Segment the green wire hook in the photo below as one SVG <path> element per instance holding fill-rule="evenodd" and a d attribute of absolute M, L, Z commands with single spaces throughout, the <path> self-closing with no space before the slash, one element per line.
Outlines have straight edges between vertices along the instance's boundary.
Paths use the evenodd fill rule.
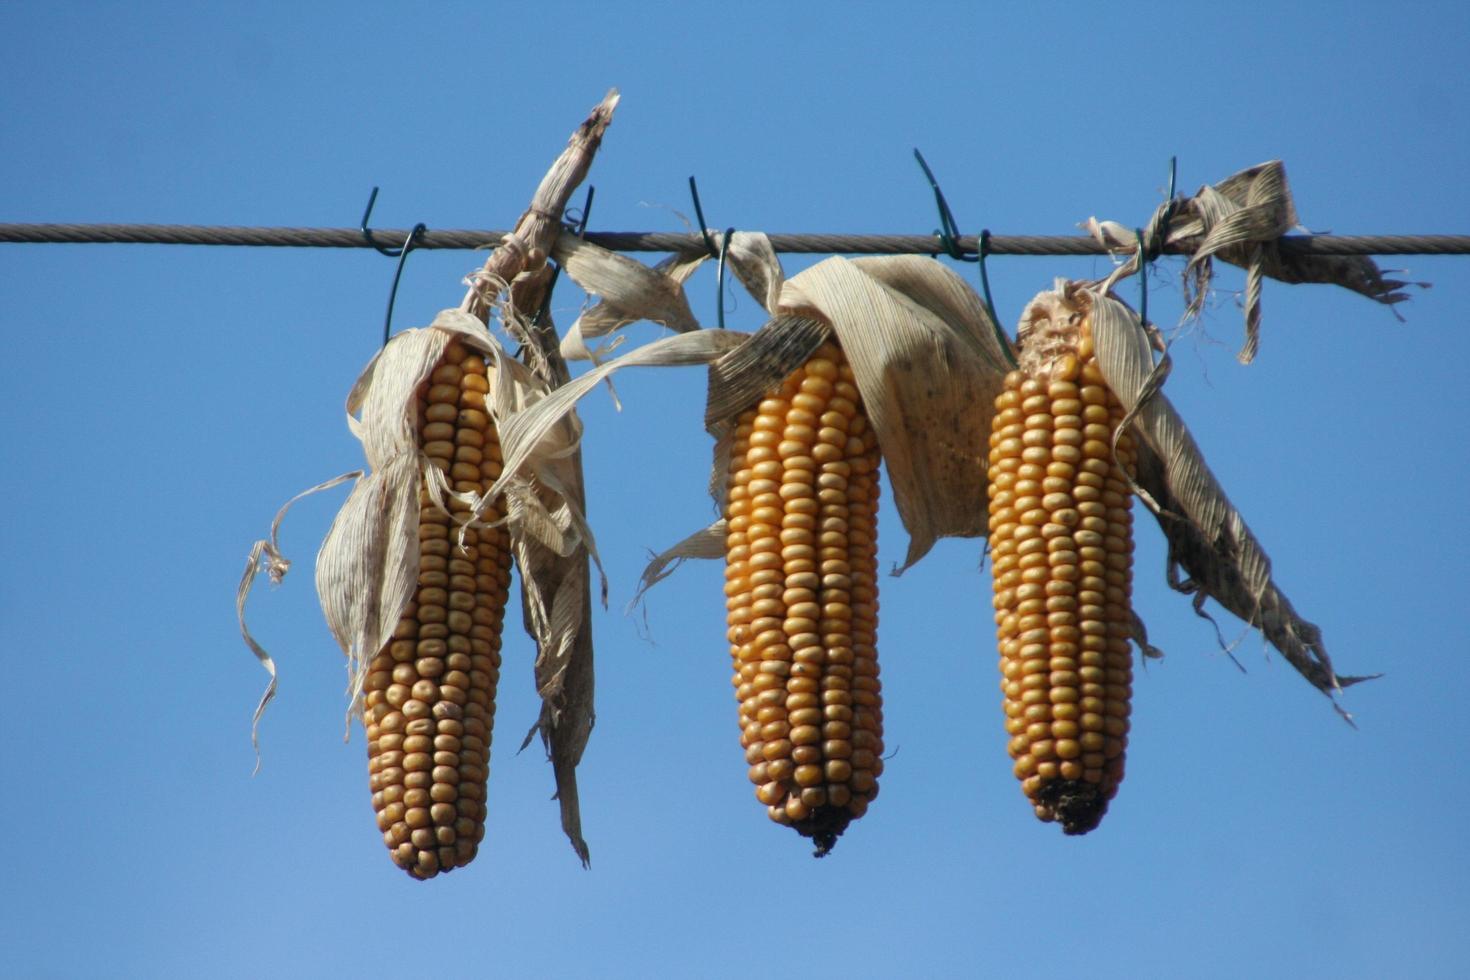
<path fill-rule="evenodd" d="M 595 186 L 589 184 L 581 209 L 573 209 L 577 215 L 576 219 L 568 217 L 569 231 L 574 235 L 581 238 L 584 234 L 590 217 L 590 211 L 595 193 Z"/>
<path fill-rule="evenodd" d="M 918 148 L 914 148 L 913 153 L 933 192 L 941 225 L 935 232 L 945 253 L 951 258 L 960 261 L 977 261 L 965 253 L 958 245 L 959 232 L 954 217 L 941 188 L 931 169 Z"/>
<path fill-rule="evenodd" d="M 700 232 L 708 253 L 710 257 L 716 257 L 717 251 L 708 232 L 695 177 L 691 175 L 688 179 L 689 187 L 695 210 Z"/>
<path fill-rule="evenodd" d="M 1140 292 L 1139 307 L 1139 322 L 1146 332 L 1148 324 L 1147 314 L 1148 298 L 1148 291 L 1147 276 L 1149 260 L 1147 258 L 1145 244 L 1142 229 L 1135 229 L 1137 241 L 1137 256 Z"/>
<path fill-rule="evenodd" d="M 1149 268 L 1154 259 L 1146 245 L 1142 229 L 1136 227 L 1135 232 L 1137 243 L 1136 261 L 1138 265 L 1139 286 L 1140 290 L 1138 314 L 1140 324 L 1146 332 L 1148 328 L 1147 308 L 1148 304 L 1148 288 L 1147 277 Z M 1167 237 L 1169 223 L 1178 207 L 1179 201 L 1176 197 L 1177 155 L 1169 158 L 1168 197 L 1162 213 L 1156 225 L 1161 239 Z"/>
<path fill-rule="evenodd" d="M 933 191 L 942 228 L 934 231 L 949 258 L 960 261 L 977 263 L 984 304 L 999 345 L 1011 368 L 1018 367 L 1011 344 L 1000 325 L 991 293 L 986 262 L 989 253 L 991 232 L 983 228 L 979 235 L 977 252 L 973 257 L 962 250 L 958 245 L 959 233 L 953 213 L 937 180 L 919 149 L 914 147 L 913 153 Z"/>
<path fill-rule="evenodd" d="M 390 289 L 385 316 L 383 332 L 383 343 L 385 347 L 391 335 L 391 324 L 398 286 L 401 279 L 406 257 L 427 229 L 425 223 L 418 223 L 412 228 L 403 245 L 396 249 L 382 246 L 377 243 L 369 223 L 379 190 L 378 186 L 373 186 L 359 226 L 360 232 L 365 242 L 383 256 L 398 259 L 397 265 Z"/>
<path fill-rule="evenodd" d="M 397 252 L 397 264 L 391 287 L 386 309 L 383 334 L 383 343 L 386 347 L 390 336 L 392 316 L 396 300 L 396 294 L 402 274 L 406 258 L 420 236 L 428 230 L 424 223 L 417 223 L 410 232 L 403 245 Z"/>
<path fill-rule="evenodd" d="M 359 231 L 365 242 L 383 256 L 391 258 L 400 257 L 405 246 L 396 249 L 379 245 L 374 236 L 374 232 L 369 226 L 370 220 L 379 191 L 379 186 L 373 186 L 359 225 Z"/>
<path fill-rule="evenodd" d="M 992 322 L 998 324 L 998 320 L 992 298 L 986 263 L 986 259 L 989 253 L 990 238 L 991 234 L 989 229 L 982 229 L 979 236 L 977 261 L 985 306 Z"/>
<path fill-rule="evenodd" d="M 1171 156 L 1169 163 L 1169 172 L 1167 198 L 1157 221 L 1151 224 L 1156 233 L 1155 238 L 1160 243 L 1158 251 L 1162 252 L 1163 243 L 1167 238 L 1169 225 L 1181 202 L 1175 195 L 1177 172 L 1177 156 Z M 1147 256 L 1150 262 L 1157 258 L 1157 254 L 1151 253 Z"/>
<path fill-rule="evenodd" d="M 719 253 L 716 273 L 717 275 L 717 299 L 718 303 L 717 316 L 718 328 L 725 329 L 725 311 L 724 296 L 728 249 L 735 230 L 733 226 L 725 230 Z"/>
<path fill-rule="evenodd" d="M 716 249 L 713 240 L 706 227 L 706 221 L 702 208 L 695 178 L 692 174 L 689 178 L 689 187 L 702 237 L 709 256 L 717 259 L 717 322 L 720 329 L 725 329 L 725 273 L 729 244 L 735 229 L 731 227 L 726 230 L 720 248 Z"/>

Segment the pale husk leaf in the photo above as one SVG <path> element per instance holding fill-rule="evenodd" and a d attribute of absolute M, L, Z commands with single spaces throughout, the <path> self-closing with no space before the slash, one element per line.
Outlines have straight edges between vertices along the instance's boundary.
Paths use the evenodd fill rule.
<path fill-rule="evenodd" d="M 653 556 L 642 574 L 637 589 L 627 608 L 631 611 L 642 599 L 644 593 L 668 576 L 686 559 L 724 559 L 728 532 L 725 519 L 720 519 L 690 535 L 664 551 Z"/>
<path fill-rule="evenodd" d="M 360 713 L 360 697 L 369 662 L 388 641 L 403 610 L 412 599 L 418 574 L 419 464 L 415 452 L 402 452 L 383 462 L 356 484 L 335 518 L 317 556 L 316 575 L 318 597 L 331 632 L 348 658 L 350 716 Z"/>
<path fill-rule="evenodd" d="M 243 640 L 270 676 L 270 680 L 252 716 L 251 738 L 256 757 L 255 772 L 259 771 L 261 760 L 258 735 L 260 722 L 267 707 L 274 698 L 277 690 L 277 669 L 273 659 L 251 633 L 246 623 L 245 606 L 258 572 L 264 567 L 272 584 L 280 584 L 289 570 L 291 563 L 284 555 L 279 544 L 280 526 L 291 507 L 303 498 L 335 487 L 344 482 L 362 477 L 362 471 L 353 471 L 338 476 L 299 493 L 284 504 L 273 519 L 267 537 L 257 541 L 252 546 L 236 597 L 237 619 Z"/>
<path fill-rule="evenodd" d="M 776 253 L 765 233 L 737 231 L 730 235 L 726 258 L 729 267 L 749 293 L 769 312 L 775 312 L 785 282 L 784 273 Z M 715 236 L 722 244 L 726 238 L 722 233 Z"/>
<path fill-rule="evenodd" d="M 988 367 L 987 374 L 992 380 L 998 375 L 1002 382 L 1013 361 L 1013 352 L 980 297 L 968 283 L 946 266 L 940 265 L 941 274 L 934 274 L 935 261 L 921 256 L 859 257 L 851 261 L 862 271 L 939 316 L 961 341 L 972 347 Z"/>
<path fill-rule="evenodd" d="M 588 342 L 609 335 L 624 326 L 645 318 L 679 332 L 695 331 L 699 326 L 682 289 L 682 283 L 698 265 L 697 261 L 681 261 L 677 255 L 653 268 L 564 232 L 558 238 L 553 256 L 578 286 L 599 300 L 583 312 L 567 331 L 561 342 L 561 354 L 568 360 L 598 360 L 611 350 L 611 346 L 588 347 Z"/>
<path fill-rule="evenodd" d="M 599 362 L 616 348 L 616 342 L 593 347 L 588 343 L 641 320 L 648 320 L 681 332 L 699 329 L 681 286 L 709 256 L 706 252 L 674 254 L 649 267 L 568 234 L 562 234 L 553 254 L 581 289 L 599 298 L 571 326 L 561 342 L 561 353 L 568 361 L 585 360 Z M 773 307 L 783 281 L 781 266 L 767 236 L 762 233 L 738 232 L 731 235 L 726 257 L 727 266 L 767 310 Z M 711 236 L 722 244 L 725 237 L 723 233 Z"/>
<path fill-rule="evenodd" d="M 984 447 L 987 443 L 994 401 L 1003 386 L 1005 356 L 980 298 L 952 270 L 928 258 L 902 256 L 851 261 L 840 257 L 829 258 L 787 282 L 780 301 L 783 310 L 815 310 L 830 323 L 849 362 L 881 448 L 897 508 L 911 539 L 903 569 L 921 559 L 940 536 L 980 537 L 987 533 Z"/>
<path fill-rule="evenodd" d="M 590 850 L 582 835 L 576 771 L 595 723 L 593 653 L 588 565 L 592 555 L 590 538 L 572 530 L 575 523 L 585 529 L 585 520 L 571 508 L 569 487 L 536 490 L 523 481 L 507 497 L 512 545 L 522 578 L 522 605 L 524 628 L 536 643 L 535 682 L 543 707 L 522 742 L 522 749 L 539 732 L 553 768 L 563 829 L 584 866 L 590 862 Z M 579 459 L 575 454 L 543 465 L 542 472 L 556 470 L 565 478 L 580 481 Z M 556 527 L 571 543 L 563 552 L 544 543 L 551 536 L 535 526 L 546 522 Z"/>

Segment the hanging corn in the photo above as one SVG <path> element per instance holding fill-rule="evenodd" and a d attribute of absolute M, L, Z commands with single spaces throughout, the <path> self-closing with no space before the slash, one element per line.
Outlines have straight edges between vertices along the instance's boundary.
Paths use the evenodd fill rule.
<path fill-rule="evenodd" d="M 389 643 L 371 660 L 363 689 L 373 808 L 393 860 L 417 879 L 468 864 L 484 834 L 486 784 L 500 662 L 500 638 L 510 579 L 510 547 L 505 528 L 458 526 L 471 507 L 460 498 L 449 496 L 447 513 L 433 501 L 426 477 L 419 488 L 418 577 L 413 600 L 400 616 Z M 415 398 L 420 450 L 456 493 L 479 496 L 501 475 L 499 439 L 484 409 L 489 388 L 484 357 L 453 341 Z M 481 514 L 481 521 L 495 522 L 501 515 L 493 508 Z"/>
<path fill-rule="evenodd" d="M 1123 778 L 1131 689 L 1131 491 L 1123 469 L 1134 466 L 1133 438 L 1117 431 L 1125 411 L 1102 377 L 1094 353 L 1090 316 L 1081 315 L 1062 320 L 1022 318 L 1019 369 L 1008 374 L 995 406 L 989 456 L 989 522 L 1004 708 L 1014 772 L 1040 820 L 1059 822 L 1067 834 L 1084 834 L 1097 826 Z"/>
<path fill-rule="evenodd" d="M 835 344 L 826 343 L 776 390 L 738 417 L 730 457 L 727 496 L 726 606 L 743 745 L 755 794 L 772 819 L 813 839 L 818 857 L 826 854 L 852 819 L 862 816 L 877 793 L 882 769 L 882 703 L 877 661 L 876 522 L 880 452 L 845 357 Z"/>

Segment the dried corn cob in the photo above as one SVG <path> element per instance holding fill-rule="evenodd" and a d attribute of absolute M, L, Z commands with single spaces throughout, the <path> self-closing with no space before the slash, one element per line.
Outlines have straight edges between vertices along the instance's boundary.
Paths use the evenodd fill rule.
<path fill-rule="evenodd" d="M 511 552 L 505 528 L 465 527 L 437 506 L 423 484 L 420 489 L 419 576 L 413 602 L 405 609 L 388 644 L 372 659 L 364 686 L 370 779 L 377 822 L 395 863 L 420 880 L 469 863 L 483 837 L 488 763 L 500 661 L 500 636 L 510 577 Z M 501 475 L 499 440 L 486 412 L 487 370 L 483 356 L 452 341 L 418 397 L 419 446 L 455 490 L 479 495 Z M 469 507 L 449 497 L 451 512 L 462 516 Z M 500 516 L 493 507 L 481 517 L 491 523 Z"/>
<path fill-rule="evenodd" d="M 726 584 L 728 631 L 748 774 L 771 819 L 814 839 L 817 857 L 827 853 L 851 820 L 862 815 L 876 794 L 883 763 L 881 692 L 876 655 L 876 514 L 879 492 L 879 449 L 844 354 L 834 343 L 826 343 L 776 390 L 738 418 L 731 452 L 725 516 L 728 522 Z"/>
<path fill-rule="evenodd" d="M 1134 446 L 1127 432 L 1118 436 L 1115 460 L 1112 441 L 1125 412 L 1101 375 L 1094 356 L 1090 315 L 1029 336 L 1022 324 L 1020 369 L 1009 374 L 996 404 L 989 454 L 989 524 L 1004 709 L 1015 773 L 1040 820 L 1059 821 L 1067 834 L 1084 834 L 1097 826 L 1123 778 L 1131 689 L 1131 492 L 1120 466 L 1133 468 Z"/>

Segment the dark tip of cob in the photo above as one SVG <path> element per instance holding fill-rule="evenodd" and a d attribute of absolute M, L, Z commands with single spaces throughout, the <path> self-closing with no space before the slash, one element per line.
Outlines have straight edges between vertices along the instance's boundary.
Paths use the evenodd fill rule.
<path fill-rule="evenodd" d="M 848 808 L 825 805 L 815 809 L 809 818 L 794 823 L 793 827 L 804 836 L 810 837 L 815 845 L 813 856 L 817 858 L 823 858 L 833 849 L 838 839 L 853 818 Z"/>
<path fill-rule="evenodd" d="M 1096 828 L 1107 810 L 1108 800 L 1098 785 L 1078 780 L 1058 780 L 1047 784 L 1039 791 L 1038 799 L 1052 810 L 1066 835 L 1083 835 Z"/>

